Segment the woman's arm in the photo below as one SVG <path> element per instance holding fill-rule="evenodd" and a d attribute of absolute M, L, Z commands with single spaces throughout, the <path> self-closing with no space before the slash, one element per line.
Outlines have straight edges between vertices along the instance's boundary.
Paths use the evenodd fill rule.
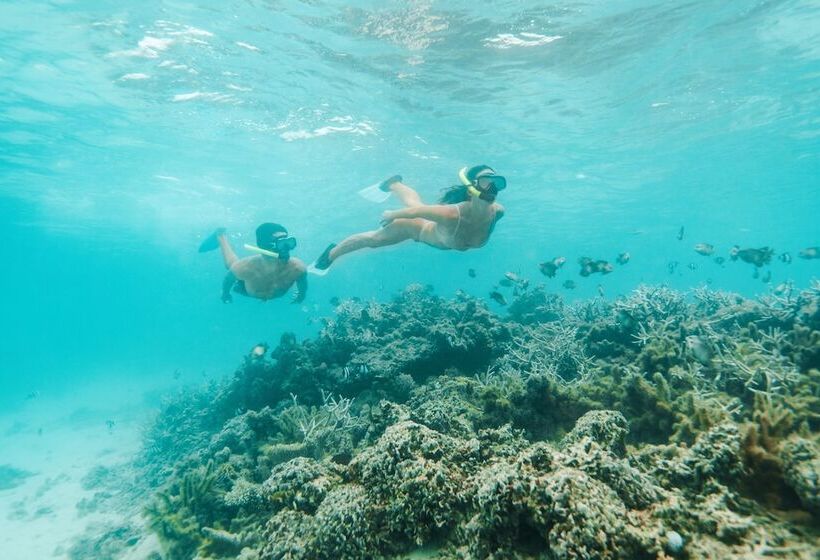
<path fill-rule="evenodd" d="M 449 222 L 458 218 L 458 210 L 455 205 L 422 205 L 420 206 L 410 207 L 399 210 L 384 212 L 382 216 L 382 222 L 385 226 L 394 220 L 403 218 L 408 219 L 421 218 L 439 223 L 444 223 Z"/>

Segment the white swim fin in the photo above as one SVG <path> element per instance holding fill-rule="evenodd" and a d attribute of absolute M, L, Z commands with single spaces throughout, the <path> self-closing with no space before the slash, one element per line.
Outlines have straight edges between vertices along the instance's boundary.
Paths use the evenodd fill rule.
<path fill-rule="evenodd" d="M 329 269 L 319 269 L 315 267 L 315 262 L 309 265 L 306 269 L 307 273 L 318 276 L 324 276 L 328 273 Z"/>
<path fill-rule="evenodd" d="M 385 191 L 380 188 L 383 183 L 381 182 L 362 189 L 358 191 L 359 196 L 371 202 L 378 203 L 384 203 L 391 195 L 391 191 Z"/>

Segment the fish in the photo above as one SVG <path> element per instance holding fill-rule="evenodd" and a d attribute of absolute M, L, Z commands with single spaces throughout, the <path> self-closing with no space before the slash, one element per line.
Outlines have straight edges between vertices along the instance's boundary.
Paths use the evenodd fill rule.
<path fill-rule="evenodd" d="M 520 279 L 518 275 L 512 272 L 504 272 L 504 277 L 512 282 L 520 282 Z"/>
<path fill-rule="evenodd" d="M 181 373 L 179 369 L 175 369 L 172 376 L 174 380 L 179 380 L 181 376 Z"/>
<path fill-rule="evenodd" d="M 29 392 L 26 396 L 24 400 L 33 400 L 39 397 L 41 393 L 37 390 Z"/>
<path fill-rule="evenodd" d="M 790 253 L 788 252 L 784 252 L 779 255 L 778 258 L 780 261 L 786 264 L 790 264 L 792 261 L 792 257 Z"/>
<path fill-rule="evenodd" d="M 697 269 L 697 265 L 694 263 L 688 263 L 687 266 L 688 269 L 692 271 L 696 270 Z"/>
<path fill-rule="evenodd" d="M 762 282 L 765 283 L 769 283 L 771 280 L 771 271 L 769 270 L 767 270 L 764 274 L 762 278 Z"/>
<path fill-rule="evenodd" d="M 667 263 L 667 267 L 669 274 L 674 274 L 680 262 L 676 261 L 671 261 Z"/>
<path fill-rule="evenodd" d="M 753 269 L 753 273 L 752 278 L 754 279 L 758 279 L 760 275 L 759 270 L 760 269 L 756 267 Z"/>
<path fill-rule="evenodd" d="M 351 374 L 351 368 L 348 366 L 344 366 L 342 370 L 344 378 L 347 379 L 349 379 Z"/>
<path fill-rule="evenodd" d="M 600 284 L 598 284 L 597 289 L 599 296 L 603 298 L 605 295 L 604 289 L 602 285 Z"/>
<path fill-rule="evenodd" d="M 334 296 L 329 299 L 329 303 L 335 307 L 337 307 L 339 306 L 341 302 L 339 298 L 339 297 Z"/>
<path fill-rule="evenodd" d="M 681 226 L 679 230 L 677 235 L 677 239 L 680 241 L 683 240 L 684 236 L 684 226 Z"/>
<path fill-rule="evenodd" d="M 555 258 L 550 261 L 543 262 L 538 265 L 540 270 L 543 275 L 550 278 L 554 277 L 558 270 L 563 266 L 566 261 L 566 257 L 560 256 Z"/>
<path fill-rule="evenodd" d="M 623 265 L 627 264 L 630 260 L 631 256 L 629 252 L 623 252 L 625 253 L 620 253 L 617 258 L 616 261 L 619 265 Z"/>
<path fill-rule="evenodd" d="M 752 264 L 758 268 L 770 263 L 771 259 L 774 254 L 774 250 L 769 247 L 741 249 L 738 245 L 734 245 L 730 251 L 730 258 L 734 261 L 739 259 L 745 262 Z"/>
<path fill-rule="evenodd" d="M 692 335 L 686 337 L 685 342 L 687 348 L 694 358 L 703 365 L 710 365 L 713 354 L 712 350 L 706 342 L 701 337 Z"/>
<path fill-rule="evenodd" d="M 809 260 L 816 259 L 820 258 L 820 247 L 811 247 L 803 249 L 799 252 L 798 256 L 803 259 Z"/>
<path fill-rule="evenodd" d="M 785 294 L 790 295 L 792 288 L 792 284 L 789 282 L 783 282 L 774 288 L 773 292 L 777 295 L 781 295 Z"/>
<path fill-rule="evenodd" d="M 114 429 L 115 423 L 113 420 L 110 419 L 105 421 L 105 424 L 109 430 L 110 431 Z"/>
<path fill-rule="evenodd" d="M 576 283 L 572 280 L 566 280 L 562 285 L 564 288 L 569 289 L 575 289 L 576 287 Z"/>
<path fill-rule="evenodd" d="M 725 258 L 722 256 L 718 256 L 713 259 L 715 263 L 722 266 L 725 262 Z"/>
<path fill-rule="evenodd" d="M 251 356 L 254 358 L 260 358 L 264 356 L 268 350 L 268 346 L 263 343 L 255 345 L 251 352 Z"/>
<path fill-rule="evenodd" d="M 365 364 L 360 364 L 358 370 L 360 375 L 366 375 L 369 371 L 369 367 Z"/>
<path fill-rule="evenodd" d="M 710 244 L 706 243 L 699 243 L 694 246 L 694 251 L 699 254 L 705 256 L 711 256 L 714 252 L 714 246 Z"/>
<path fill-rule="evenodd" d="M 500 305 L 504 305 L 503 306 L 507 305 L 507 301 L 503 294 L 499 292 L 494 290 L 495 291 L 490 292 L 489 297 Z"/>
<path fill-rule="evenodd" d="M 475 269 L 471 268 L 469 269 L 468 269 L 467 273 L 470 278 L 476 278 L 477 275 Z"/>
<path fill-rule="evenodd" d="M 580 274 L 582 277 L 586 277 L 594 273 L 599 273 L 603 275 L 611 273 L 614 269 L 612 265 L 606 261 L 602 260 L 594 260 L 588 257 L 580 257 L 579 262 L 581 267 Z"/>
<path fill-rule="evenodd" d="M 508 288 L 513 286 L 513 281 L 505 277 L 506 278 L 503 278 L 499 281 L 499 285 L 503 286 Z"/>

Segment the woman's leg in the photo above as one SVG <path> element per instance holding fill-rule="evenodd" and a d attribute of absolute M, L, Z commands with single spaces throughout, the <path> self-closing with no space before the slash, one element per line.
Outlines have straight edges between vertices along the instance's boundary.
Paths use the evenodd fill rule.
<path fill-rule="evenodd" d="M 352 235 L 342 241 L 330 250 L 329 257 L 331 262 L 344 255 L 365 248 L 376 248 L 396 244 L 409 239 L 418 240 L 425 226 L 432 223 L 427 220 L 417 218 L 415 219 L 397 219 L 381 229 Z"/>
<path fill-rule="evenodd" d="M 399 181 L 396 181 L 391 184 L 389 188 L 399 199 L 406 207 L 415 207 L 423 205 L 421 198 L 415 190 Z"/>

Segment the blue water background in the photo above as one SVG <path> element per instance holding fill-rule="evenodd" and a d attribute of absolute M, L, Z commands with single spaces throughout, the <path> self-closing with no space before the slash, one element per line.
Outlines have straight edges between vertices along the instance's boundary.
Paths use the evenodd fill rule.
<path fill-rule="evenodd" d="M 385 300 L 409 283 L 431 284 L 443 296 L 460 289 L 483 298 L 508 269 L 542 282 L 536 263 L 563 254 L 570 262 L 547 286 L 572 298 L 595 297 L 600 283 L 609 299 L 648 282 L 683 289 L 705 285 L 755 296 L 788 279 L 803 287 L 818 274 L 819 262 L 796 259 L 799 249 L 820 243 L 820 102 L 820 5 L 814 1 L 693 2 L 607 1 L 571 2 L 375 2 L 307 1 L 195 3 L 176 1 L 128 3 L 65 1 L 0 3 L 0 225 L 4 262 L 0 283 L 0 410 L 13 412 L 32 405 L 27 393 L 53 397 L 81 392 L 103 403 L 113 395 L 143 403 L 147 387 L 168 387 L 228 375 L 255 342 L 275 343 L 285 330 L 309 337 L 332 310 L 331 296 Z M 296 255 L 310 263 L 330 241 L 377 225 L 382 207 L 356 197 L 356 190 L 399 172 L 431 202 L 441 188 L 455 183 L 459 167 L 486 162 L 508 177 L 509 187 L 499 199 L 508 209 L 487 248 L 462 254 L 410 244 L 342 259 L 325 278 L 312 277 L 305 305 L 240 299 L 225 307 L 218 298 L 223 270 L 218 253 L 196 254 L 198 242 L 216 226 L 227 226 L 238 248 L 262 221 L 283 222 L 300 241 Z M 771 285 L 752 278 L 752 266 L 728 261 L 723 268 L 691 250 L 696 242 L 710 242 L 725 257 L 731 245 L 772 247 L 796 257 L 791 265 L 773 261 Z M 582 256 L 612 260 L 623 250 L 633 261 L 606 277 L 579 278 L 575 261 Z M 568 278 L 579 284 L 573 292 L 559 287 Z M 681 262 L 674 275 L 667 271 L 669 261 Z"/>

